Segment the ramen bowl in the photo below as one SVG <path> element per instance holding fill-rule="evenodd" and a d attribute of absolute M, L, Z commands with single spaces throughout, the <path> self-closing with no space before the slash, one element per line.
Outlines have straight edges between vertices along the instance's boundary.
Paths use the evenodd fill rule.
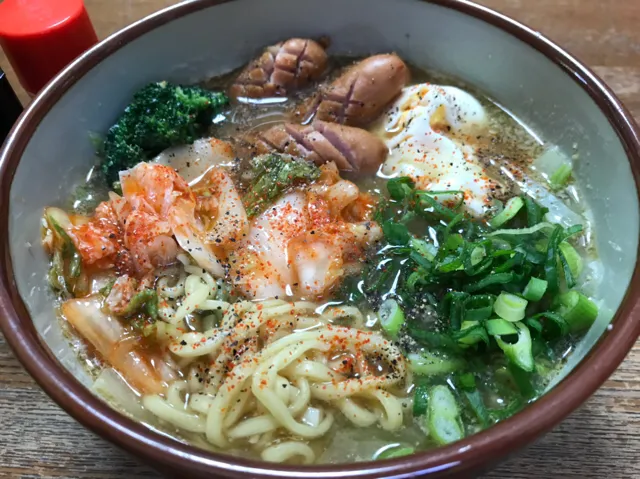
<path fill-rule="evenodd" d="M 640 144 L 635 122 L 606 85 L 585 66 L 538 33 L 493 11 L 466 1 L 374 0 L 269 0 L 197 0 L 170 7 L 128 27 L 100 43 L 72 63 L 37 96 L 16 124 L 1 153 L 0 228 L 2 232 L 1 253 L 6 263 L 0 274 L 0 326 L 14 353 L 43 389 L 64 409 L 85 426 L 167 474 L 183 477 L 267 477 L 326 478 L 343 476 L 379 478 L 418 475 L 467 477 L 490 467 L 547 432 L 592 395 L 622 361 L 640 333 L 639 308 L 640 274 L 638 265 Z M 593 214 L 595 238 L 604 270 L 599 292 L 602 301 L 599 319 L 586 334 L 548 392 L 518 414 L 484 431 L 447 446 L 396 459 L 335 465 L 285 466 L 214 453 L 173 440 L 122 415 L 90 391 L 91 379 L 58 327 L 45 274 L 48 260 L 40 245 L 40 218 L 44 205 L 61 203 L 69 194 L 69 185 L 80 183 L 94 159 L 88 132 L 105 132 L 138 88 L 149 82 L 164 79 L 181 83 L 195 82 L 239 68 L 263 46 L 292 36 L 331 37 L 331 53 L 360 55 L 393 50 L 414 65 L 461 78 L 524 121 L 535 134 L 569 154 L 576 154 L 575 174 Z"/>

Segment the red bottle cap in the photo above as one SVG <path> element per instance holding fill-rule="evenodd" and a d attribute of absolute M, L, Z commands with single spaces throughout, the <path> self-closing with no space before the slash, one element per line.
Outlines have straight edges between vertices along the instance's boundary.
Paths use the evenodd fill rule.
<path fill-rule="evenodd" d="M 13 67 L 24 89 L 32 95 L 36 93 L 54 76 L 81 53 L 95 44 L 98 40 L 82 0 L 5 0 L 0 2 L 0 44 Z"/>

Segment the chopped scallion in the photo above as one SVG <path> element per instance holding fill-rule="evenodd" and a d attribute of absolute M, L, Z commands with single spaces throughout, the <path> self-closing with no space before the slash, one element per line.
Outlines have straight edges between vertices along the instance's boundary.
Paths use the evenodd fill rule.
<path fill-rule="evenodd" d="M 451 373 L 465 368 L 465 361 L 457 357 L 449 357 L 442 355 L 437 355 L 427 352 L 420 353 L 410 353 L 407 357 L 409 368 L 414 374 L 430 376 L 433 375 Z"/>
<path fill-rule="evenodd" d="M 386 449 L 377 455 L 376 455 L 374 459 L 381 460 L 401 457 L 413 454 L 415 451 L 415 449 L 411 447 L 399 446 L 391 447 Z"/>
<path fill-rule="evenodd" d="M 405 321 L 405 316 L 402 309 L 396 300 L 392 299 L 387 299 L 382 303 L 378 312 L 381 327 L 392 337 L 396 337 Z"/>
<path fill-rule="evenodd" d="M 427 417 L 427 428 L 432 439 L 439 445 L 445 445 L 459 440 L 464 437 L 464 432 L 461 421 L 459 408 L 456 400 L 453 394 L 448 387 L 440 385 L 432 387 L 429 393 L 429 405 Z"/>
<path fill-rule="evenodd" d="M 413 408 L 413 413 L 414 417 L 420 416 L 426 413 L 428 405 L 429 400 L 428 391 L 428 387 L 425 385 L 418 385 L 415 389 L 414 393 Z"/>
<path fill-rule="evenodd" d="M 598 308 L 594 303 L 581 293 L 574 290 L 559 296 L 558 301 L 560 305 L 559 314 L 568 322 L 571 332 L 578 332 L 590 328 L 597 317 L 598 313 Z"/>
<path fill-rule="evenodd" d="M 501 336 L 506 335 L 517 334 L 518 330 L 512 323 L 501 318 L 497 318 L 486 321 L 486 328 L 489 335 L 494 336 Z"/>
<path fill-rule="evenodd" d="M 532 277 L 529 281 L 522 294 L 524 298 L 530 301 L 536 302 L 541 300 L 545 293 L 547 288 L 547 281 L 538 278 Z"/>
<path fill-rule="evenodd" d="M 560 189 L 566 186 L 570 180 L 572 173 L 572 166 L 568 163 L 563 164 L 554 171 L 549 178 L 550 186 L 554 189 Z"/>
<path fill-rule="evenodd" d="M 532 351 L 532 342 L 530 332 L 526 325 L 517 321 L 514 325 L 517 327 L 517 341 L 513 343 L 506 342 L 504 338 L 496 335 L 495 339 L 498 345 L 504 352 L 506 357 L 512 362 L 523 370 L 529 372 L 533 371 L 535 366 Z"/>
<path fill-rule="evenodd" d="M 513 294 L 504 292 L 499 295 L 494 304 L 494 310 L 499 317 L 508 321 L 513 322 L 521 321 L 525 316 L 525 312 L 528 302 L 527 300 Z"/>
<path fill-rule="evenodd" d="M 523 207 L 525 203 L 521 197 L 512 197 L 507 203 L 502 211 L 493 218 L 491 219 L 489 223 L 492 228 L 498 228 L 509 221 L 512 220 Z"/>
<path fill-rule="evenodd" d="M 571 244 L 566 241 L 562 241 L 559 245 L 560 254 L 563 256 L 570 270 L 571 274 L 574 278 L 578 278 L 581 274 L 583 270 L 583 261 L 581 256 Z"/>

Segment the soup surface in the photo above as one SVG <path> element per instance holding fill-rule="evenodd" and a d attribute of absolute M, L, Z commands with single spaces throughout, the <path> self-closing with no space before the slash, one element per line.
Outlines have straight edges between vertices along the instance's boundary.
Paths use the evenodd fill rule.
<path fill-rule="evenodd" d="M 334 463 L 396 457 L 454 442 L 504 420 L 537 399 L 599 313 L 593 296 L 600 271 L 587 209 L 572 178 L 572 159 L 542 140 L 488 97 L 459 81 L 408 66 L 397 55 L 383 54 L 363 59 L 327 56 L 325 41 L 293 39 L 269 47 L 244 68 L 196 87 L 156 83 L 141 89 L 111 129 L 96 142 L 99 161 L 65 206 L 45 208 L 42 243 L 52 257 L 49 278 L 62 326 L 95 378 L 94 391 L 125 413 L 163 433 L 204 448 L 289 464 Z"/>

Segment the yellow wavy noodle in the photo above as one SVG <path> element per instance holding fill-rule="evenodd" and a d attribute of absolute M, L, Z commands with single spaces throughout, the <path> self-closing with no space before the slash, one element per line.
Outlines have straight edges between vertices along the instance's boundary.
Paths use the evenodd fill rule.
<path fill-rule="evenodd" d="M 201 332 L 190 331 L 171 336 L 166 345 L 186 373 L 184 378 L 171 384 L 164 395 L 143 396 L 143 405 L 156 416 L 182 430 L 204 434 L 208 442 L 222 449 L 249 446 L 257 450 L 263 459 L 270 461 L 312 463 L 317 458 L 309 442 L 323 436 L 331 429 L 337 414 L 341 414 L 355 426 L 362 427 L 378 424 L 386 430 L 399 430 L 403 423 L 402 399 L 390 392 L 405 384 L 407 372 L 400 351 L 380 334 L 355 328 L 334 325 L 335 320 L 347 318 L 351 324 L 363 327 L 366 319 L 356 307 L 320 307 L 317 303 L 274 300 L 257 303 L 245 301 L 232 304 L 212 299 L 217 284 L 210 275 L 199 268 L 185 264 L 186 276 L 179 277 L 175 286 L 162 277 L 158 283 L 158 292 L 163 302 L 163 319 L 173 325 L 181 324 L 190 312 L 199 311 L 205 317 L 218 311 L 224 312 L 218 325 Z M 346 375 L 331 368 L 337 354 L 348 354 L 355 358 L 358 375 Z M 365 367 L 369 359 L 384 363 L 387 372 L 374 374 L 372 367 Z"/>

